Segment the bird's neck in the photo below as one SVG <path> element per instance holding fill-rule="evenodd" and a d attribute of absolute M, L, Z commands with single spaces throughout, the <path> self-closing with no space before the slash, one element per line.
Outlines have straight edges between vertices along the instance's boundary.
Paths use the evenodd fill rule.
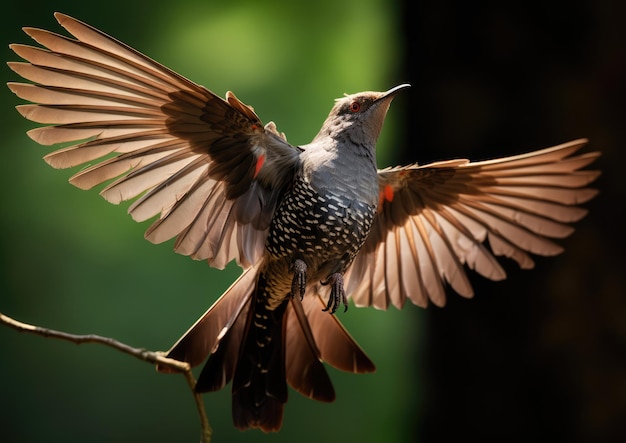
<path fill-rule="evenodd" d="M 376 204 L 378 197 L 378 183 L 377 168 L 373 149 L 365 149 L 361 146 L 335 140 L 325 139 L 321 142 L 314 142 L 304 147 L 304 151 L 301 155 L 302 163 L 302 178 L 309 183 L 320 194 L 332 193 L 340 195 L 369 204 Z"/>

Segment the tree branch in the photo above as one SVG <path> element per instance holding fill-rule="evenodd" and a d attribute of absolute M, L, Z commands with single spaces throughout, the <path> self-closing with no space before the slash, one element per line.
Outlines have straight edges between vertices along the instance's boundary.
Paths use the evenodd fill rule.
<path fill-rule="evenodd" d="M 165 357 L 165 353 L 160 351 L 155 352 L 140 348 L 135 348 L 111 338 L 92 334 L 84 335 L 77 335 L 20 322 L 0 312 L 0 323 L 4 324 L 20 332 L 30 333 L 48 338 L 53 338 L 72 342 L 76 344 L 91 343 L 98 343 L 112 348 L 147 362 L 164 366 L 174 371 L 183 373 L 194 397 L 200 420 L 201 428 L 201 443 L 211 443 L 212 429 L 207 417 L 201 395 L 195 392 L 196 381 L 188 363 Z"/>

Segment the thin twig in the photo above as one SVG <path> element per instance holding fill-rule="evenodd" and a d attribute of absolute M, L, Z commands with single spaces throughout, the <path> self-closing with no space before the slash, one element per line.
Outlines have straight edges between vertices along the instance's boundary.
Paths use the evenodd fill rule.
<path fill-rule="evenodd" d="M 174 372 L 182 372 L 192 392 L 200 418 L 201 430 L 201 443 L 211 443 L 212 430 L 206 414 L 202 398 L 195 390 L 196 381 L 188 363 L 165 357 L 164 352 L 155 352 L 140 348 L 135 348 L 108 337 L 104 337 L 92 334 L 84 335 L 77 335 L 20 322 L 0 312 L 0 323 L 4 324 L 20 332 L 25 332 L 49 338 L 53 338 L 72 342 L 76 344 L 91 343 L 98 343 L 115 349 L 144 361 L 166 367 L 170 369 Z"/>
<path fill-rule="evenodd" d="M 203 400 L 201 394 L 197 393 L 195 390 L 196 381 L 191 371 L 184 371 L 183 373 L 194 397 L 201 425 L 201 443 L 210 443 L 212 438 L 212 428 L 208 420 L 208 417 L 205 410 Z"/>

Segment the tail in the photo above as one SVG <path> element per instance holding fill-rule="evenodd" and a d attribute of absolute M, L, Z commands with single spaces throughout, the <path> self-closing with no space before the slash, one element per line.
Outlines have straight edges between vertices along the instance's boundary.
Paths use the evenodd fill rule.
<path fill-rule="evenodd" d="M 322 311 L 325 304 L 317 294 L 307 293 L 301 303 L 298 297 L 288 297 L 277 309 L 269 310 L 263 301 L 265 297 L 257 297 L 265 288 L 265 279 L 255 266 L 246 270 L 239 278 L 183 336 L 168 353 L 168 357 L 198 365 L 210 354 L 209 358 L 198 378 L 196 392 L 206 392 L 219 390 L 232 380 L 232 408 L 234 425 L 240 429 L 259 428 L 265 432 L 278 431 L 282 425 L 283 409 L 288 397 L 287 383 L 298 392 L 312 399 L 330 402 L 336 398 L 333 387 L 323 364 L 323 360 L 339 369 L 356 373 L 372 372 L 376 367 L 334 316 Z M 158 367 L 160 371 L 167 372 L 166 368 Z"/>

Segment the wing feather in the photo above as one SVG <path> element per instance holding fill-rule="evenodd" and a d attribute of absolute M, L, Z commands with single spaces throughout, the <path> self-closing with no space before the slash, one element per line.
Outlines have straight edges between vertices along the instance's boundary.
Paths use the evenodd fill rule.
<path fill-rule="evenodd" d="M 33 103 L 17 106 L 18 111 L 28 120 L 47 125 L 29 131 L 27 135 L 42 145 L 70 144 L 47 155 L 44 159 L 54 168 L 67 168 L 92 163 L 69 179 L 76 186 L 85 190 L 107 182 L 100 195 L 113 204 L 132 199 L 138 199 L 128 209 L 134 219 L 140 222 L 161 214 L 145 234 L 150 241 L 161 242 L 176 236 L 175 251 L 200 259 L 207 259 L 212 266 L 222 267 L 235 258 L 245 268 L 261 255 L 271 218 L 279 197 L 292 178 L 301 151 L 288 143 L 271 123 L 265 128 L 254 111 L 228 91 L 225 100 L 95 28 L 58 12 L 55 17 L 74 38 L 35 28 L 24 28 L 24 32 L 43 47 L 14 44 L 10 48 L 25 61 L 9 63 L 10 69 L 32 83 L 9 83 L 9 87 L 17 96 Z M 243 204 L 235 204 L 240 197 Z"/>
<path fill-rule="evenodd" d="M 473 292 L 465 270 L 465 266 L 492 280 L 501 280 L 507 275 L 495 257 L 504 256 L 514 260 L 523 269 L 533 268 L 534 264 L 530 254 L 549 256 L 560 253 L 563 248 L 552 240 L 565 238 L 573 232 L 571 224 L 586 215 L 586 210 L 578 206 L 594 197 L 598 191 L 588 187 L 601 173 L 597 171 L 582 169 L 598 158 L 599 153 L 592 152 L 574 155 L 586 144 L 586 140 L 575 141 L 530 153 L 474 163 L 463 159 L 438 162 L 423 166 L 414 165 L 379 170 L 381 203 L 369 237 L 346 274 L 346 288 L 357 305 L 387 309 L 390 303 L 400 308 L 407 297 L 418 306 L 426 306 L 429 301 L 439 306 L 445 305 L 446 284 L 463 297 L 471 297 Z"/>

